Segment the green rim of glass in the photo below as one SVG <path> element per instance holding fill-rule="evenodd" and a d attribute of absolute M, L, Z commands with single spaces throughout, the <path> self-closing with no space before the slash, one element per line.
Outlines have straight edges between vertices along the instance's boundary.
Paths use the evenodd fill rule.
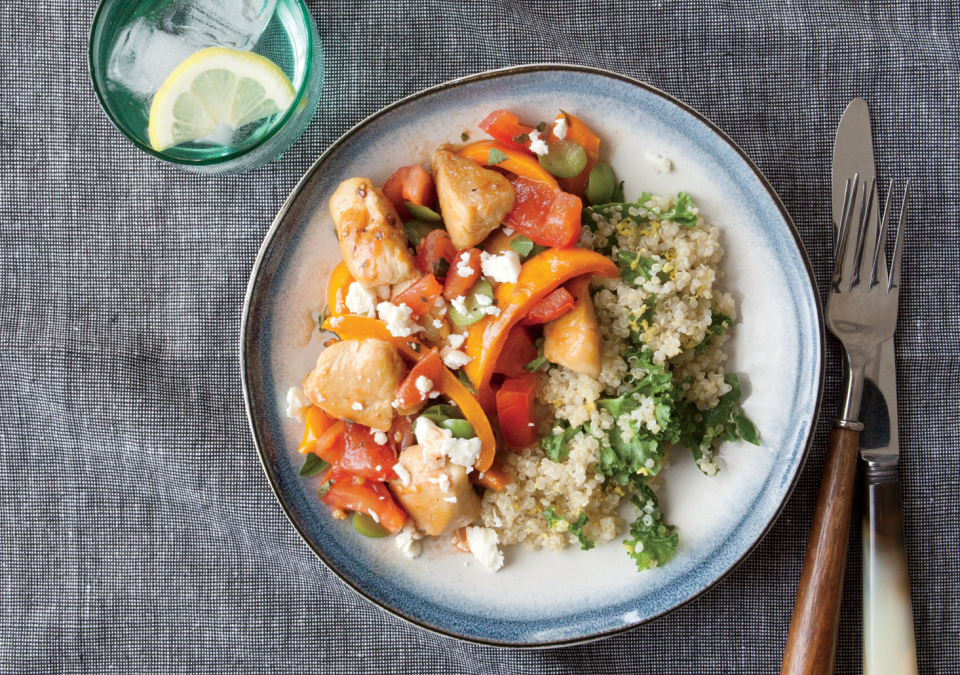
<path fill-rule="evenodd" d="M 141 150 L 163 161 L 174 164 L 196 166 L 208 166 L 226 163 L 244 156 L 272 139 L 285 125 L 296 111 L 308 87 L 313 67 L 314 35 L 314 26 L 312 17 L 303 0 L 295 0 L 308 27 L 307 34 L 308 41 L 306 66 L 302 83 L 294 100 L 284 115 L 268 133 L 254 143 L 239 150 L 215 158 L 194 160 L 172 158 L 155 150 L 129 134 L 111 112 L 94 74 L 94 39 L 101 14 L 107 4 L 115 0 L 100 0 L 92 21 L 88 43 L 88 74 L 99 105 L 113 126 L 128 140 Z"/>

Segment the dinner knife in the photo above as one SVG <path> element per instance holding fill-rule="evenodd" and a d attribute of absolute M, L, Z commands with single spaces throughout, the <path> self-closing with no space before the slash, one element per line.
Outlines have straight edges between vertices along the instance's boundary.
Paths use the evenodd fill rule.
<path fill-rule="evenodd" d="M 892 338 L 882 344 L 870 355 L 865 370 L 865 380 L 859 418 L 864 427 L 860 435 L 860 452 L 863 463 L 865 501 L 862 525 L 863 568 L 863 658 L 865 675 L 912 675 L 918 672 L 898 477 L 899 451 L 896 382 L 895 344 Z M 842 117 L 835 140 L 832 181 L 832 208 L 836 235 L 841 217 L 847 180 L 857 172 L 867 185 L 875 176 L 869 107 L 863 99 L 856 98 L 849 104 Z M 871 218 L 879 218 L 879 209 L 873 209 Z"/>

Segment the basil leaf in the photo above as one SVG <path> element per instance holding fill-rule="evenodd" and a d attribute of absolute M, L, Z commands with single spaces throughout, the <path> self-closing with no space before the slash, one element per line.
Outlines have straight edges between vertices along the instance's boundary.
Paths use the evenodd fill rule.
<path fill-rule="evenodd" d="M 495 148 L 492 148 L 488 154 L 488 165 L 491 166 L 496 165 L 505 161 L 510 158 L 507 155 Z"/>
<path fill-rule="evenodd" d="M 405 200 L 404 205 L 409 213 L 419 220 L 429 222 L 440 222 L 442 219 L 440 215 L 428 207 L 415 204 Z"/>
<path fill-rule="evenodd" d="M 461 370 L 458 373 L 458 379 L 463 386 L 472 394 L 476 395 L 477 391 L 470 380 L 466 373 Z"/>
<path fill-rule="evenodd" d="M 309 453 L 304 463 L 299 472 L 299 476 L 303 477 L 307 477 L 315 475 L 321 472 L 331 465 L 314 453 Z"/>

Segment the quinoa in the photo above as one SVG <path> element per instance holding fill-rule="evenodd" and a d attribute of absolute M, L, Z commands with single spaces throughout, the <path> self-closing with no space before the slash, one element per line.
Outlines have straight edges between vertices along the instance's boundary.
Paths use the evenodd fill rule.
<path fill-rule="evenodd" d="M 727 315 L 731 322 L 737 318 L 733 297 L 715 287 L 724 275 L 719 267 L 723 254 L 718 230 L 698 215 L 694 226 L 686 227 L 670 220 L 649 219 L 672 210 L 677 195 L 652 196 L 644 204 L 612 206 L 607 217 L 592 212 L 593 227 L 583 229 L 579 246 L 607 253 L 616 261 L 620 251 L 654 259 L 650 277 L 631 284 L 619 279 L 593 279 L 592 295 L 603 340 L 602 371 L 597 379 L 557 365 L 539 373 L 537 398 L 553 415 L 540 428 L 541 436 L 550 433 L 556 421 L 567 421 L 572 428 L 588 423 L 591 434 L 579 430 L 568 445 L 569 455 L 563 462 L 553 462 L 540 446 L 507 455 L 504 467 L 513 481 L 499 492 L 488 489 L 481 504 L 484 526 L 496 529 L 502 544 L 521 544 L 532 550 L 543 548 L 558 552 L 579 540 L 561 527 L 552 529 L 542 514 L 549 507 L 573 520 L 584 511 L 589 519 L 582 533 L 598 545 L 618 536 L 626 524 L 618 514 L 621 499 L 631 493 L 631 486 L 622 486 L 597 471 L 602 443 L 608 443 L 607 432 L 616 429 L 627 442 L 632 436 L 631 421 L 655 434 L 660 431 L 652 400 L 636 395 L 640 406 L 617 419 L 596 405 L 598 399 L 623 395 L 645 374 L 623 358 L 632 333 L 652 352 L 652 363 L 670 368 L 685 397 L 702 411 L 712 409 L 731 388 L 724 380 L 726 356 L 722 348 L 729 334 L 708 335 L 715 314 Z M 715 455 L 705 454 L 698 464 L 706 475 L 716 474 Z M 657 475 L 649 482 L 654 489 L 663 478 Z M 637 320 L 646 306 L 648 320 Z"/>

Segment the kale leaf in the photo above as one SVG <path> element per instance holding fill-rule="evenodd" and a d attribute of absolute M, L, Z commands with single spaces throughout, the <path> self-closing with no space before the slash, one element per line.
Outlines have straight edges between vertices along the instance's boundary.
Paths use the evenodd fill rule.
<path fill-rule="evenodd" d="M 673 208 L 665 213 L 660 213 L 659 220 L 670 220 L 679 224 L 687 228 L 693 228 L 697 225 L 698 215 L 694 212 L 695 207 L 690 196 L 682 192 L 678 192 Z M 641 202 L 646 201 L 641 198 Z"/>
<path fill-rule="evenodd" d="M 551 433 L 541 440 L 541 446 L 548 457 L 555 462 L 560 462 L 565 460 L 569 456 L 568 444 L 577 433 L 583 430 L 583 427 L 570 427 L 566 420 L 558 420 L 557 424 L 553 430 L 562 429 L 561 434 Z"/>
<path fill-rule="evenodd" d="M 642 513 L 630 527 L 630 537 L 624 543 L 630 556 L 635 559 L 639 570 L 643 570 L 664 565 L 674 556 L 679 542 L 679 538 L 675 527 L 664 522 L 657 498 L 652 489 L 647 485 L 646 480 L 637 478 L 633 481 L 636 492 L 630 500 Z"/>
<path fill-rule="evenodd" d="M 705 338 L 696 346 L 694 350 L 696 354 L 703 354 L 709 346 L 712 335 L 720 336 L 732 325 L 732 319 L 727 315 L 720 312 L 714 312 L 711 323 L 708 329 Z"/>
<path fill-rule="evenodd" d="M 619 251 L 617 255 L 621 271 L 620 276 L 623 281 L 633 285 L 637 285 L 637 279 L 649 280 L 652 276 L 652 268 L 656 261 L 652 258 L 640 256 L 636 253 L 625 251 Z"/>
<path fill-rule="evenodd" d="M 589 521 L 587 514 L 581 511 L 577 520 L 572 523 L 565 518 L 556 514 L 554 507 L 551 507 L 541 513 L 546 520 L 550 528 L 559 531 L 568 531 L 576 536 L 580 544 L 581 550 L 589 550 L 595 547 L 595 544 L 584 535 L 583 529 Z"/>

